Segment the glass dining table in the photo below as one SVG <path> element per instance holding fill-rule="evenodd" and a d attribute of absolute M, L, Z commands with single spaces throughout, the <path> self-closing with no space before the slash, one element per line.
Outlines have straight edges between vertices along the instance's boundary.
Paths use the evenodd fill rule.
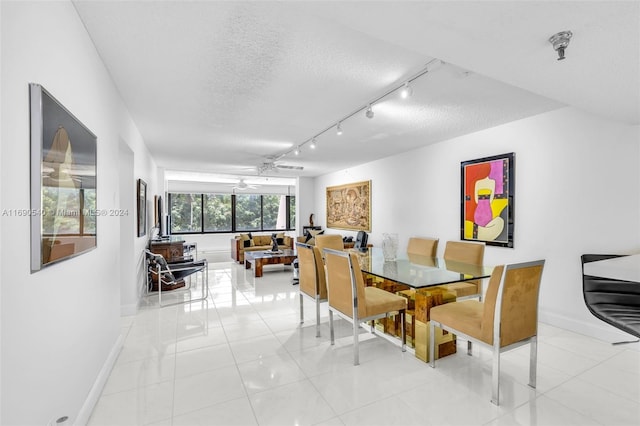
<path fill-rule="evenodd" d="M 402 284 L 415 289 L 420 289 L 452 283 L 465 281 L 482 279 L 490 277 L 494 267 L 473 265 L 444 259 L 437 257 L 429 257 L 404 253 L 394 260 L 384 260 L 382 248 L 371 247 L 363 251 L 354 250 L 358 255 L 358 261 L 362 272 L 387 280 Z"/>
<path fill-rule="evenodd" d="M 429 336 L 429 311 L 434 306 L 455 301 L 456 295 L 446 290 L 445 284 L 489 278 L 494 268 L 490 266 L 465 264 L 436 257 L 428 257 L 403 253 L 394 260 L 385 260 L 381 248 L 371 247 L 363 251 L 353 250 L 357 255 L 358 262 L 366 283 L 407 298 L 406 320 L 407 324 L 407 345 L 414 350 L 415 356 L 425 362 L 429 361 L 427 351 L 429 339 L 434 338 L 436 342 L 436 358 L 456 353 L 456 337 L 437 328 L 436 336 Z M 400 336 L 400 325 L 399 316 L 377 320 L 375 328 L 395 338 Z"/>

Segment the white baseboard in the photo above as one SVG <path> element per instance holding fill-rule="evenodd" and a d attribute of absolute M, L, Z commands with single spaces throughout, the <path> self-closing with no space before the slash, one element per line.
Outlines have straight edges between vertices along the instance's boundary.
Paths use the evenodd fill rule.
<path fill-rule="evenodd" d="M 608 343 L 631 340 L 635 340 L 635 337 L 621 331 L 601 321 L 597 324 L 579 320 L 559 314 L 540 310 L 539 315 L 539 320 L 544 323 L 571 331 L 601 340 Z"/>
<path fill-rule="evenodd" d="M 86 425 L 101 395 L 103 389 L 110 375 L 124 343 L 124 335 L 120 334 L 109 354 L 81 409 L 73 423 L 75 425 Z"/>

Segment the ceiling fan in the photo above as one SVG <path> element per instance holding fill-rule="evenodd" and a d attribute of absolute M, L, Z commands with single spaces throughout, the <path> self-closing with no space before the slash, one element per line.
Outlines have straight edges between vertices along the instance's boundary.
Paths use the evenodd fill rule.
<path fill-rule="evenodd" d="M 239 190 L 255 189 L 258 187 L 255 185 L 246 183 L 244 178 L 240 178 L 239 182 L 234 185 L 232 189 Z"/>
<path fill-rule="evenodd" d="M 258 167 L 258 174 L 261 174 L 271 172 L 278 172 L 278 170 L 291 170 L 300 171 L 305 168 L 302 166 L 298 166 L 282 164 L 277 163 L 277 160 L 281 157 L 267 157 L 265 161 Z"/>

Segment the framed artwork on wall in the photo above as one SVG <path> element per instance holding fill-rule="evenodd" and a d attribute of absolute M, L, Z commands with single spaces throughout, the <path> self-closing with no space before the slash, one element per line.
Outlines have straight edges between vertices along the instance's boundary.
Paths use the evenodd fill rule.
<path fill-rule="evenodd" d="M 147 221 L 147 187 L 146 183 L 142 179 L 138 179 L 137 182 L 137 236 L 141 237 L 146 235 Z"/>
<path fill-rule="evenodd" d="M 461 163 L 461 225 L 460 232 L 462 240 L 483 242 L 489 245 L 513 248 L 515 184 L 515 153 L 509 153 L 467 161 Z"/>
<path fill-rule="evenodd" d="M 359 231 L 371 231 L 371 181 L 363 181 L 336 186 L 326 187 L 326 209 L 327 227 L 332 228 Z"/>
<path fill-rule="evenodd" d="M 47 91 L 39 84 L 31 83 L 29 87 L 30 105 L 30 209 L 28 213 L 31 223 L 31 273 L 35 272 L 55 263 L 74 257 L 96 248 L 97 244 L 96 200 L 97 162 L 97 137 Z"/>

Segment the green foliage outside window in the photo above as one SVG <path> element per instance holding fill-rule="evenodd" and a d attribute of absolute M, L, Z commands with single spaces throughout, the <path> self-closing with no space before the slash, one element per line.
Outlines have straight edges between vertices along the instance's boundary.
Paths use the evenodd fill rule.
<path fill-rule="evenodd" d="M 201 194 L 171 194 L 170 200 L 171 202 L 170 208 L 171 216 L 171 233 L 190 232 L 199 232 L 202 230 L 201 225 Z"/>
<path fill-rule="evenodd" d="M 269 231 L 295 229 L 295 197 L 282 195 L 241 194 L 237 195 L 225 194 L 169 194 L 171 218 L 171 233 L 216 232 Z M 235 207 L 235 217 L 232 215 Z"/>
<path fill-rule="evenodd" d="M 244 230 L 249 231 L 262 229 L 261 222 L 261 195 L 256 195 L 245 194 L 241 195 L 236 195 L 236 228 L 239 230 Z"/>
<path fill-rule="evenodd" d="M 231 232 L 232 228 L 232 196 L 229 194 L 204 194 L 204 204 L 205 208 L 204 215 L 204 232 Z"/>

